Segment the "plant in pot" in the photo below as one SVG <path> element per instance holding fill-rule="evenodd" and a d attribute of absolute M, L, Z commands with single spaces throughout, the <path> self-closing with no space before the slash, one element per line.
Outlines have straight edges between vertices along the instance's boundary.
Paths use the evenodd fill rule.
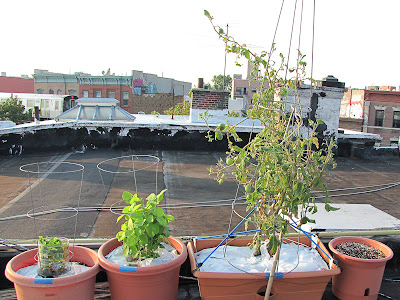
<path fill-rule="evenodd" d="M 135 194 L 125 191 L 122 196 L 127 205 L 123 210 L 123 214 L 118 217 L 117 222 L 124 218 L 125 220 L 115 238 L 102 245 L 98 252 L 100 265 L 106 270 L 112 299 L 177 299 L 180 266 L 186 261 L 187 250 L 182 241 L 170 236 L 168 228 L 168 223 L 173 220 L 173 216 L 166 214 L 159 205 L 163 199 L 166 189 L 157 195 L 151 194 L 145 199 L 140 198 Z M 163 243 L 170 244 L 179 253 L 172 260 L 158 264 L 146 263 L 145 258 L 157 259 L 160 255 L 160 249 L 164 248 Z M 114 250 L 121 246 L 126 263 L 120 264 L 113 262 L 106 258 Z"/>
<path fill-rule="evenodd" d="M 303 114 L 298 92 L 298 88 L 306 78 L 304 57 L 299 50 L 295 67 L 291 68 L 281 53 L 278 58 L 279 62 L 274 60 L 275 44 L 272 45 L 270 53 L 263 52 L 259 55 L 251 51 L 244 45 L 238 43 L 218 26 L 214 25 L 212 16 L 205 11 L 215 30 L 226 45 L 226 51 L 249 60 L 254 70 L 252 74 L 260 85 L 244 120 L 249 119 L 260 124 L 259 130 L 251 137 L 247 143 L 243 142 L 236 130 L 242 121 L 236 124 L 222 123 L 213 128 L 207 122 L 209 116 L 207 112 L 201 115 L 209 128 L 208 141 L 221 140 L 224 135 L 229 143 L 226 160 L 221 159 L 215 167 L 210 168 L 210 173 L 215 175 L 218 182 L 222 184 L 228 171 L 233 175 L 237 182 L 244 187 L 248 214 L 242 221 L 247 226 L 254 225 L 256 232 L 252 240 L 230 242 L 230 244 L 243 246 L 249 243 L 254 255 L 259 257 L 264 240 L 267 252 L 274 260 L 269 274 L 227 274 L 223 274 L 225 281 L 218 283 L 215 276 L 207 272 L 201 274 L 201 263 L 194 261 L 194 251 L 226 243 L 226 239 L 233 235 L 238 226 L 228 234 L 224 241 L 210 241 L 198 240 L 189 244 L 189 254 L 194 273 L 199 279 L 200 291 L 205 300 L 215 297 L 219 299 L 256 299 L 260 298 L 261 291 L 265 291 L 265 298 L 269 298 L 270 292 L 278 299 L 320 299 L 331 276 L 341 271 L 334 266 L 330 269 L 318 271 L 316 275 L 311 275 L 306 272 L 288 272 L 272 286 L 284 234 L 288 233 L 290 219 L 301 217 L 300 225 L 312 221 L 307 215 L 317 212 L 313 190 L 320 189 L 326 191 L 325 208 L 328 212 L 335 209 L 331 207 L 326 186 L 322 180 L 329 167 L 334 167 L 335 163 L 333 158 L 335 146 L 333 139 L 326 140 L 319 133 L 324 122 Z M 328 260 L 326 248 L 318 241 L 318 251 L 324 259 Z M 219 288 L 230 282 L 229 292 Z M 295 284 L 293 280 L 300 275 L 304 277 Z M 308 245 L 313 244 L 306 238 L 300 239 Z M 202 288 L 202 281 L 211 289 Z M 285 279 L 290 285 L 284 285 Z M 248 291 L 243 287 L 248 285 Z M 316 282 L 317 287 L 311 285 Z"/>
<path fill-rule="evenodd" d="M 50 278 L 57 277 L 65 273 L 70 269 L 69 263 L 69 243 L 68 239 L 64 238 L 54 237 L 45 237 L 39 236 L 38 245 L 38 253 L 37 257 L 38 265 L 38 275 L 39 275 L 45 278 Z"/>
<path fill-rule="evenodd" d="M 8 262 L 5 273 L 6 277 L 14 283 L 18 300 L 27 299 L 39 300 L 44 299 L 62 299 L 66 300 L 79 295 L 80 299 L 93 299 L 96 276 L 99 271 L 99 267 L 97 253 L 93 250 L 85 247 L 75 246 L 70 247 L 68 238 L 50 237 L 52 238 L 40 236 L 38 240 L 38 248 L 24 252 L 16 256 Z M 34 267 L 37 262 L 37 268 Z"/>
<path fill-rule="evenodd" d="M 334 257 L 342 271 L 339 275 L 335 276 L 332 280 L 332 291 L 336 297 L 344 300 L 349 299 L 377 299 L 378 297 L 383 275 L 385 270 L 386 262 L 393 257 L 393 251 L 386 245 L 375 240 L 361 237 L 339 237 L 329 241 L 329 247 L 332 252 Z"/>

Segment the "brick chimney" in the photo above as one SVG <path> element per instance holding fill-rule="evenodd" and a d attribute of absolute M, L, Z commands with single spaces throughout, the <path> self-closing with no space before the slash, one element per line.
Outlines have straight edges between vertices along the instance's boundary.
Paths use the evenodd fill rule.
<path fill-rule="evenodd" d="M 228 111 L 229 91 L 224 91 L 203 89 L 197 88 L 199 89 L 192 89 L 192 97 L 190 115 L 190 122 L 204 122 L 203 120 L 199 120 L 198 117 L 199 113 L 204 113 L 207 109 L 209 114 L 214 116 L 208 121 L 212 122 L 216 122 L 225 121 Z"/>

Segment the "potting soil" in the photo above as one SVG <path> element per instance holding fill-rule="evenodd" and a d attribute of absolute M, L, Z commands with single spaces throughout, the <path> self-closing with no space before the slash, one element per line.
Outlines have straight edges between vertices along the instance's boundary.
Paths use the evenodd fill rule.
<path fill-rule="evenodd" d="M 226 246 L 221 246 L 213 253 L 211 257 L 207 259 L 201 267 L 199 271 L 208 272 L 228 272 L 269 273 L 272 268 L 273 259 L 266 250 L 266 243 L 261 246 L 261 255 L 256 257 L 252 255 L 255 250 L 248 247 Z M 277 271 L 282 273 L 308 271 L 315 271 L 329 268 L 316 249 L 294 243 L 282 244 Z M 197 263 L 203 262 L 206 257 L 215 249 L 213 248 L 208 248 L 195 253 Z"/>
<path fill-rule="evenodd" d="M 156 258 L 147 258 L 143 260 L 137 262 L 137 266 L 140 267 L 149 266 L 153 266 L 169 262 L 176 258 L 178 255 L 176 249 L 170 245 L 165 243 L 161 243 L 165 248 L 160 248 L 155 252 L 160 256 Z M 132 264 L 132 262 L 128 262 L 123 254 L 123 249 L 121 245 L 115 249 L 105 256 L 107 260 L 119 265 L 127 265 L 127 266 Z"/>

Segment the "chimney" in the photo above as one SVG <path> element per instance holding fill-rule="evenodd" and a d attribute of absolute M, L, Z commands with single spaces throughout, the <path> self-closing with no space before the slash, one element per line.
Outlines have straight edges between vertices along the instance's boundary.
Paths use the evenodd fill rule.
<path fill-rule="evenodd" d="M 190 122 L 205 122 L 198 117 L 199 113 L 204 113 L 207 109 L 213 117 L 209 119 L 210 122 L 214 122 L 218 123 L 220 122 L 224 122 L 228 114 L 229 92 L 225 91 L 208 90 L 201 88 L 192 89 L 191 109 L 190 116 Z"/>
<path fill-rule="evenodd" d="M 203 78 L 198 78 L 198 88 L 204 88 L 204 85 Z"/>

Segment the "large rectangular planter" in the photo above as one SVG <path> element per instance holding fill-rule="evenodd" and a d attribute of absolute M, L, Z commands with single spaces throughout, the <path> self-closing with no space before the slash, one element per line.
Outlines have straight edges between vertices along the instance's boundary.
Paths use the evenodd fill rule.
<path fill-rule="evenodd" d="M 255 273 L 256 275 L 245 273 L 204 272 L 196 270 L 195 252 L 208 248 L 216 247 L 223 239 L 205 239 L 203 240 L 196 240 L 196 246 L 192 241 L 188 245 L 188 251 L 193 275 L 198 278 L 199 287 L 202 299 L 207 300 L 220 300 L 224 299 L 228 300 L 263 300 L 268 279 L 264 278 L 270 274 L 260 273 Z M 270 300 L 304 300 L 321 299 L 325 290 L 327 285 L 333 276 L 340 273 L 340 269 L 333 263 L 331 269 L 308 272 L 292 272 L 283 275 L 283 278 L 278 278 L 274 279 L 271 292 Z M 228 243 L 232 246 L 245 246 L 249 244 L 252 239 L 237 239 Z M 311 242 L 306 236 L 302 236 L 288 239 L 297 241 L 311 247 Z M 329 264 L 329 259 L 321 250 L 317 248 L 323 259 Z M 318 239 L 317 243 L 325 253 L 329 253 L 320 240 Z"/>

